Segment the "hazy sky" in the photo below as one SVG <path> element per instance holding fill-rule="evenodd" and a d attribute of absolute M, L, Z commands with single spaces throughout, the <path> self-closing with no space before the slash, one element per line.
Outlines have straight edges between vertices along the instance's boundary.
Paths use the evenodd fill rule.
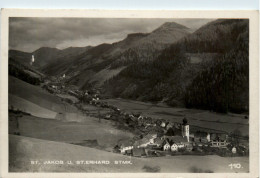
<path fill-rule="evenodd" d="M 176 22 L 194 30 L 213 20 L 214 19 L 135 19 L 95 18 L 9 18 L 9 48 L 28 52 L 32 52 L 41 47 L 54 47 L 62 49 L 72 46 L 75 47 L 81 47 L 90 45 L 95 46 L 102 43 L 112 43 L 123 39 L 130 33 L 134 33 L 141 32 L 145 33 L 150 32 L 157 28 L 165 22 Z"/>

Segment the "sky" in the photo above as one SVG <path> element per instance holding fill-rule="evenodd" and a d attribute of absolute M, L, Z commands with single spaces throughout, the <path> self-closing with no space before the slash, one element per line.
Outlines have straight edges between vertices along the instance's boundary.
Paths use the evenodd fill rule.
<path fill-rule="evenodd" d="M 215 19 L 141 19 L 131 18 L 127 19 L 119 18 L 48 18 L 14 17 L 9 19 L 9 48 L 26 52 L 32 52 L 41 47 L 51 47 L 61 49 L 69 47 L 74 47 L 95 46 L 104 43 L 113 43 L 124 39 L 129 33 L 147 33 L 151 32 L 166 22 L 175 22 L 183 25 L 193 30 L 195 30 Z"/>

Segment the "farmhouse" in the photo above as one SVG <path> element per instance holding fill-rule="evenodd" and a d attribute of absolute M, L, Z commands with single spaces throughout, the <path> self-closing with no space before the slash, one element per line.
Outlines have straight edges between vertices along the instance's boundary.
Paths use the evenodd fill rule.
<path fill-rule="evenodd" d="M 166 140 L 165 140 L 163 144 L 163 151 L 167 151 L 170 150 L 171 147 L 169 142 Z"/>
<path fill-rule="evenodd" d="M 177 151 L 178 151 L 178 145 L 175 143 L 174 142 L 171 146 L 171 151 L 174 151 L 172 152 Z"/>
<path fill-rule="evenodd" d="M 210 135 L 210 139 L 211 147 L 226 147 L 228 145 L 227 138 L 228 138 L 226 134 L 220 133 L 214 133 Z"/>
<path fill-rule="evenodd" d="M 133 148 L 133 146 L 129 143 L 123 143 L 122 145 L 121 143 L 120 149 L 119 149 L 122 154 L 125 154 L 127 150 L 132 150 Z"/>

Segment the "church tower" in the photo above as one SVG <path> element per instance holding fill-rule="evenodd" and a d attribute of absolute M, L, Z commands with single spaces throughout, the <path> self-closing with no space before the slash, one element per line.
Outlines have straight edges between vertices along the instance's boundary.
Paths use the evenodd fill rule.
<path fill-rule="evenodd" d="M 187 136 L 187 139 L 189 143 L 189 126 L 187 122 L 187 119 L 185 118 L 183 119 L 182 130 L 182 136 L 184 136 L 182 137 Z"/>

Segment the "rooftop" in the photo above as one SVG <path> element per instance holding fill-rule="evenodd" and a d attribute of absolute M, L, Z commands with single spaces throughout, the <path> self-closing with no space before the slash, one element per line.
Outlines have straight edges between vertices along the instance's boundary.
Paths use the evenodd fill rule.
<path fill-rule="evenodd" d="M 188 142 L 187 136 L 182 137 L 184 136 L 164 136 L 164 138 L 169 140 L 170 142 L 175 143 L 181 143 Z"/>

